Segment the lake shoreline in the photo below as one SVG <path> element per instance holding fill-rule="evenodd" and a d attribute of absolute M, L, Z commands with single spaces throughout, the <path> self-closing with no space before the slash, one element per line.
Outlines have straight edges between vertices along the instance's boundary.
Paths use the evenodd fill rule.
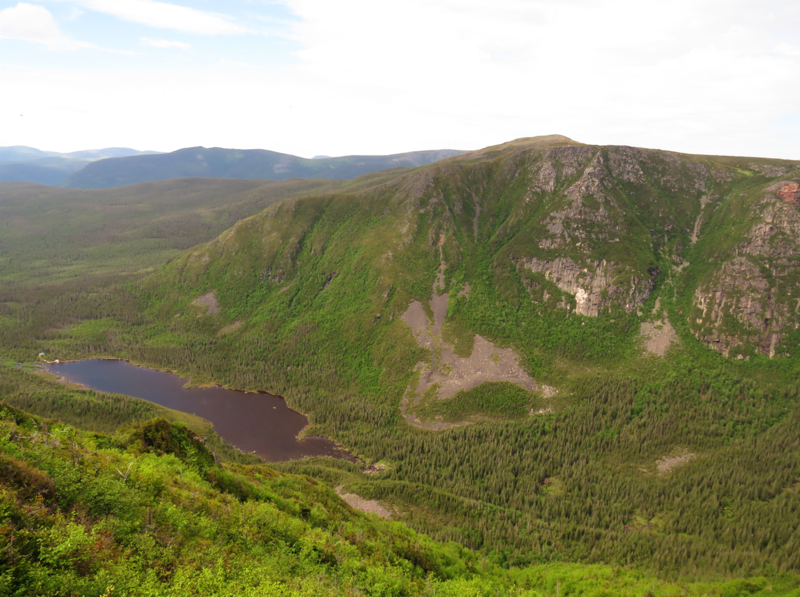
<path fill-rule="evenodd" d="M 160 406 L 201 417 L 209 421 L 218 435 L 244 453 L 255 453 L 268 461 L 281 461 L 312 457 L 329 457 L 348 460 L 354 462 L 364 462 L 361 458 L 350 452 L 343 446 L 329 437 L 318 434 L 306 435 L 306 431 L 315 425 L 306 414 L 291 407 L 285 397 L 260 390 L 240 390 L 216 383 L 193 384 L 190 377 L 168 369 L 157 369 L 141 363 L 118 357 L 98 356 L 89 358 L 39 362 L 38 367 L 43 373 L 56 377 L 58 382 L 71 384 L 81 389 L 120 394 L 144 400 Z M 269 413 L 271 417 L 262 412 L 260 421 L 274 426 L 278 420 L 283 428 L 287 426 L 289 418 L 297 423 L 298 417 L 302 418 L 302 427 L 293 434 L 291 439 L 299 446 L 312 450 L 314 445 L 318 445 L 316 449 L 329 452 L 325 453 L 297 454 L 290 457 L 286 451 L 286 440 L 279 440 L 284 442 L 282 455 L 276 458 L 268 451 L 260 453 L 258 449 L 254 450 L 249 449 L 258 441 L 251 436 L 243 443 L 235 439 L 236 431 L 231 431 L 231 409 L 239 400 L 224 400 L 219 396 L 215 396 L 221 392 L 232 392 L 235 396 L 248 397 L 263 397 L 273 404 L 281 404 L 283 408 L 273 405 L 272 409 L 279 409 L 277 413 Z M 162 397 L 161 401 L 126 391 L 115 386 L 119 383 L 113 380 L 103 380 L 104 386 L 85 382 L 92 363 L 118 363 L 123 367 L 134 367 L 158 376 L 169 376 L 177 378 L 181 382 L 180 390 L 173 389 L 168 398 Z M 217 401 L 225 405 L 225 413 L 216 412 L 217 420 L 213 420 L 214 416 L 186 409 L 209 407 L 205 399 L 190 404 L 186 397 L 178 399 L 176 395 L 212 389 Z M 251 413 L 243 412 L 235 427 L 245 427 L 253 425 Z M 64 375 L 60 370 L 62 366 L 73 367 L 77 364 L 86 364 L 82 372 Z M 181 408 L 173 403 L 176 399 L 185 401 Z M 284 435 L 286 430 L 282 429 L 277 433 Z M 220 431 L 220 426 L 229 428 L 224 431 Z M 170 380 L 167 385 L 174 385 L 175 381 Z M 264 409 L 264 404 L 257 404 L 260 409 Z M 144 383 L 129 380 L 128 383 Z M 249 399 L 248 404 L 257 405 Z M 108 383 L 115 387 L 109 390 Z M 198 394 L 192 400 L 198 400 Z M 224 424 L 219 417 L 225 419 Z M 246 447 L 239 447 L 239 443 Z M 277 415 L 278 419 L 272 420 Z M 273 434 L 277 431 L 272 429 Z"/>

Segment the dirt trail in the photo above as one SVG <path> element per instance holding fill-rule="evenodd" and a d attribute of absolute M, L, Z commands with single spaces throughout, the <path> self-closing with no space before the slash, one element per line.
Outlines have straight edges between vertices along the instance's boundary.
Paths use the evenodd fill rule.
<path fill-rule="evenodd" d="M 340 497 L 353 508 L 361 511 L 367 513 L 375 514 L 381 518 L 388 519 L 392 513 L 382 506 L 375 500 L 367 500 L 355 494 L 343 493 L 342 492 L 344 485 L 339 485 L 335 490 Z"/>

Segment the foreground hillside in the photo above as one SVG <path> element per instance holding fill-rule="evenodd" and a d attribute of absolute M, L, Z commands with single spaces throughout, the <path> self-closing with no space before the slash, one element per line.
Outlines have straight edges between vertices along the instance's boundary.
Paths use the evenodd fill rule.
<path fill-rule="evenodd" d="M 561 137 L 522 140 L 457 157 L 347 189 L 331 189 L 283 200 L 237 224 L 212 241 L 187 251 L 144 280 L 131 281 L 123 290 L 86 296 L 63 309 L 82 313 L 65 325 L 33 329 L 33 339 L 14 332 L 14 351 L 43 349 L 55 357 L 118 356 L 236 388 L 276 391 L 313 420 L 312 431 L 330 435 L 373 466 L 361 471 L 344 462 L 319 460 L 276 465 L 283 472 L 308 474 L 326 484 L 383 503 L 393 516 L 441 541 L 457 541 L 502 567 L 561 562 L 640 567 L 663 577 L 725 579 L 800 571 L 800 492 L 798 309 L 798 162 L 694 156 L 631 148 L 586 146 Z M 21 305 L 2 312 L 16 327 L 28 307 Z"/>
<path fill-rule="evenodd" d="M 286 596 L 353 595 L 392 596 L 431 595 L 473 596 L 570 594 L 661 595 L 789 595 L 795 578 L 756 578 L 728 583 L 669 583 L 631 571 L 600 567 L 556 565 L 506 573 L 457 544 L 439 544 L 396 523 L 382 522 L 353 511 L 331 490 L 307 477 L 283 474 L 264 466 L 218 463 L 201 438 L 185 426 L 157 418 L 107 434 L 81 432 L 52 419 L 41 419 L 0 402 L 0 529 L 3 545 L 0 561 L 0 588 L 4 595 L 123 595 L 254 595 Z"/>
<path fill-rule="evenodd" d="M 89 189 L 117 187 L 143 182 L 192 177 L 230 178 L 235 179 L 260 179 L 281 181 L 296 178 L 350 179 L 366 174 L 393 168 L 422 166 L 463 152 L 455 150 L 420 151 L 382 156 L 348 156 L 331 158 L 309 159 L 267 150 L 247 150 L 195 147 L 182 149 L 166 154 L 127 157 L 99 161 L 88 165 L 65 180 L 62 186 Z"/>

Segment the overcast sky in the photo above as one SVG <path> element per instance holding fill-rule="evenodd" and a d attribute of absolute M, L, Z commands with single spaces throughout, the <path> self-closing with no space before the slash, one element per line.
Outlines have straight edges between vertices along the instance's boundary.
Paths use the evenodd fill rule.
<path fill-rule="evenodd" d="M 800 158 L 800 2 L 796 0 L 531 0 L 406 0 L 397 3 L 372 0 L 209 0 L 156 2 L 151 0 L 0 0 L 0 145 L 26 145 L 56 152 L 116 146 L 167 151 L 194 145 L 270 149 L 302 156 L 393 153 L 423 149 L 475 149 L 522 137 L 559 133 L 585 143 L 630 145 L 696 153 Z"/>

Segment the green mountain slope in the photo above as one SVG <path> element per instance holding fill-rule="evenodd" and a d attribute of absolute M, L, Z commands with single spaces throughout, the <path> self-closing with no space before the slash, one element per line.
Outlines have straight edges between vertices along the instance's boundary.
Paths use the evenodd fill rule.
<path fill-rule="evenodd" d="M 327 195 L 284 203 L 238 224 L 211 244 L 197 249 L 167 270 L 185 298 L 194 293 L 217 292 L 224 318 L 255 314 L 285 289 L 320 285 L 313 277 L 331 276 L 320 289 L 308 290 L 301 303 L 307 307 L 321 300 L 328 285 L 360 287 L 340 275 L 372 278 L 371 307 L 362 315 L 367 322 L 380 315 L 401 315 L 412 299 L 424 303 L 449 291 L 453 318 L 470 306 L 469 288 L 482 283 L 514 310 L 535 308 L 559 319 L 582 314 L 581 326 L 595 326 L 598 315 L 619 313 L 618 321 L 639 316 L 659 285 L 669 284 L 682 312 L 680 324 L 688 323 L 699 338 L 710 329 L 729 336 L 738 353 L 775 355 L 782 338 L 790 336 L 800 321 L 797 297 L 800 218 L 797 190 L 800 163 L 769 160 L 719 159 L 621 147 L 587 147 L 561 139 L 540 150 L 541 141 L 511 144 L 454 158 L 353 195 Z M 697 308 L 707 314 L 725 302 L 725 296 L 705 292 L 707 276 L 729 285 L 744 262 L 753 271 L 769 272 L 738 291 L 750 311 L 730 307 L 699 330 Z M 761 305 L 753 294 L 776 288 Z M 568 350 L 587 356 L 594 348 L 574 346 Z M 786 342 L 786 355 L 792 352 L 791 342 Z M 727 355 L 731 346 L 719 347 Z"/>
<path fill-rule="evenodd" d="M 374 173 L 349 181 L 312 180 L 268 181 L 248 181 L 209 179 L 182 179 L 139 184 L 117 189 L 97 190 L 77 190 L 54 188 L 31 183 L 13 182 L 0 183 L 0 289 L 9 289 L 10 285 L 41 286 L 77 280 L 91 286 L 90 279 L 101 276 L 118 278 L 160 264 L 189 247 L 210 240 L 239 220 L 262 210 L 276 201 L 290 197 L 333 190 L 346 191 L 368 187 L 395 177 L 398 173 Z"/>
<path fill-rule="evenodd" d="M 273 202 L 290 196 L 329 188 L 329 181 L 273 183 L 266 181 L 241 181 L 198 179 L 184 179 L 136 185 L 120 189 L 83 191 L 47 187 L 30 183 L 0 183 L 0 278 L 6 283 L 36 279 L 39 283 L 98 274 L 125 274 L 158 265 L 179 251 L 213 238 L 238 220 L 259 211 Z"/>
<path fill-rule="evenodd" d="M 142 182 L 188 177 L 283 180 L 303 178 L 351 179 L 364 174 L 399 167 L 415 167 L 431 163 L 463 152 L 452 150 L 423 151 L 384 156 L 353 156 L 319 159 L 308 159 L 266 150 L 243 150 L 195 147 L 183 149 L 167 154 L 131 157 L 93 162 L 67 179 L 62 186 L 77 188 L 102 188 L 115 187 Z"/>

